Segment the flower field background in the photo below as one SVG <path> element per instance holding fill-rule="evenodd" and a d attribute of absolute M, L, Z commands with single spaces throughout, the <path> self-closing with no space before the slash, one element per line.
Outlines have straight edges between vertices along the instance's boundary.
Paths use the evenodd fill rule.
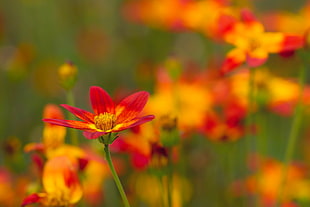
<path fill-rule="evenodd" d="M 45 0 L 0 0 L 0 113 L 2 117 L 0 127 L 0 206 L 69 206 L 202 207 L 310 207 L 310 155 L 309 151 L 310 63 L 310 5 L 310 1 L 224 0 L 88 0 Z"/>

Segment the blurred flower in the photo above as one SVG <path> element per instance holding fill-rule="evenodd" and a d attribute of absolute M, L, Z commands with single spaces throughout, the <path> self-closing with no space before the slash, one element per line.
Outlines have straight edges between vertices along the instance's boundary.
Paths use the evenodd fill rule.
<path fill-rule="evenodd" d="M 246 179 L 246 183 L 247 189 L 249 194 L 258 194 L 260 201 L 263 206 L 274 206 L 278 198 L 280 189 L 282 185 L 283 171 L 284 167 L 282 163 L 272 159 L 267 159 L 262 161 L 258 170 L 260 172 L 256 175 L 251 176 Z M 281 189 L 283 193 L 283 199 L 281 202 L 288 204 L 290 201 L 297 200 L 310 200 L 310 186 L 309 180 L 306 179 L 306 169 L 302 165 L 292 164 L 288 168 L 288 174 L 287 178 L 286 185 Z"/>
<path fill-rule="evenodd" d="M 223 106 L 222 113 L 214 111 L 207 112 L 202 130 L 203 134 L 208 138 L 212 140 L 219 141 L 232 141 L 236 140 L 240 138 L 244 135 L 245 131 L 245 127 L 244 123 L 246 116 L 246 108 L 237 101 L 232 101 L 229 103 L 227 103 Z"/>
<path fill-rule="evenodd" d="M 308 106 L 310 103 L 310 93 L 309 86 L 305 86 L 304 90 L 302 92 L 297 80 L 277 76 L 273 74 L 264 68 L 259 68 L 261 69 L 255 71 L 254 84 L 254 94 L 255 100 L 254 111 L 258 107 L 262 107 L 280 115 L 288 116 L 292 114 L 301 93 L 302 103 L 303 105 Z M 231 83 L 230 84 L 231 92 L 235 97 L 238 102 L 246 106 L 248 101 L 248 97 L 249 83 L 248 85 L 249 77 L 249 70 L 241 70 L 229 77 Z"/>
<path fill-rule="evenodd" d="M 194 75 L 191 80 L 188 73 L 184 72 L 176 79 L 171 78 L 166 70 L 162 68 L 158 70 L 157 79 L 157 84 L 155 89 L 155 93 L 150 97 L 150 101 L 146 107 L 146 111 L 153 113 L 158 117 L 156 125 L 161 124 L 162 123 L 158 123 L 164 119 L 160 117 L 172 117 L 177 120 L 176 127 L 183 135 L 192 131 L 198 128 L 203 122 L 204 115 L 209 108 L 212 104 L 213 99 L 209 91 L 203 78 L 204 74 L 198 73 Z"/>
<path fill-rule="evenodd" d="M 127 18 L 135 21 L 140 22 L 154 26 L 160 26 L 165 28 L 169 28 L 173 29 L 178 30 L 182 29 L 184 27 L 183 23 L 180 18 L 188 5 L 192 1 L 184 0 L 140 0 L 138 1 L 130 1 L 124 5 L 124 11 Z"/>
<path fill-rule="evenodd" d="M 187 8 L 182 14 L 181 18 L 183 18 L 184 23 L 186 26 L 188 28 L 198 32 L 201 32 L 211 38 L 217 40 L 221 39 L 225 33 L 227 28 L 225 28 L 229 25 L 231 18 L 226 18 L 226 15 L 234 15 L 235 12 L 233 7 L 228 5 L 227 2 L 220 0 L 203 0 L 201 1 L 191 1 Z"/>
<path fill-rule="evenodd" d="M 35 193 L 30 195 L 23 200 L 22 207 L 34 203 L 40 203 L 44 206 L 65 206 L 72 205 L 76 203 L 81 199 L 82 195 L 82 189 L 78 177 L 77 173 L 78 169 L 77 167 L 71 159 L 65 156 L 58 156 L 48 160 L 45 165 L 43 170 L 42 181 L 44 189 L 44 192 L 40 193 Z"/>
<path fill-rule="evenodd" d="M 44 124 L 43 132 L 42 143 L 28 143 L 24 148 L 24 152 L 32 152 L 34 151 L 38 153 L 32 154 L 32 159 L 37 166 L 40 173 L 42 172 L 45 162 L 48 159 L 59 156 L 64 156 L 69 157 L 77 163 L 77 165 L 79 164 L 83 165 L 83 163 L 79 163 L 83 160 L 86 160 L 86 153 L 82 149 L 78 147 L 65 144 L 64 141 L 66 133 L 66 128 L 62 126 L 55 125 L 48 123 Z M 43 118 L 59 119 L 63 119 L 64 115 L 58 106 L 53 104 L 47 104 L 44 108 L 43 114 Z"/>
<path fill-rule="evenodd" d="M 152 123 L 147 123 L 136 127 L 126 133 L 122 134 L 111 146 L 111 150 L 118 152 L 122 152 L 129 153 L 131 162 L 135 169 L 142 170 L 148 167 L 151 159 L 152 153 L 152 143 L 158 142 L 159 137 L 159 133 Z"/>
<path fill-rule="evenodd" d="M 63 104 L 62 106 L 79 118 L 84 121 L 65 120 L 57 119 L 43 119 L 43 121 L 53 124 L 77 129 L 84 130 L 83 134 L 86 138 L 90 139 L 94 139 L 106 134 L 117 132 L 139 125 L 152 120 L 155 116 L 151 115 L 139 117 L 140 112 L 142 111 L 148 99 L 149 94 L 147 92 L 143 91 L 135 93 L 125 98 L 116 106 L 113 101 L 109 95 L 106 91 L 99 87 L 94 86 L 90 88 L 90 99 L 94 113 L 91 113 L 87 111 L 77 108 Z"/>
<path fill-rule="evenodd" d="M 43 130 L 43 132 L 42 143 L 30 143 L 25 146 L 25 151 L 28 152 L 34 150 L 44 151 L 48 157 L 48 154 L 52 151 L 56 149 L 64 144 L 64 139 L 66 135 L 66 128 L 62 126 L 55 125 L 47 123 L 45 123 Z M 62 112 L 58 106 L 53 104 L 48 104 L 44 107 L 43 114 L 43 118 L 59 119 L 63 119 L 64 117 L 63 113 Z"/>
<path fill-rule="evenodd" d="M 184 0 L 140 0 L 138 1 L 129 1 L 124 4 L 124 13 L 127 19 L 148 25 L 152 27 L 158 27 L 174 31 L 178 31 L 191 30 L 200 32 L 214 39 L 220 39 L 225 31 L 225 28 L 227 24 L 222 16 L 227 14 L 231 15 L 235 13 L 233 6 L 228 6 L 228 1 L 218 0 L 204 0 L 200 1 Z"/>
<path fill-rule="evenodd" d="M 236 21 L 238 22 L 231 21 L 232 23 L 230 31 L 226 32 L 225 37 L 225 41 L 235 46 L 235 48 L 228 52 L 228 53 L 221 68 L 222 73 L 226 73 L 234 69 L 246 61 L 249 67 L 257 67 L 265 63 L 268 57 L 269 53 L 277 53 L 296 50 L 304 46 L 304 39 L 303 35 L 290 35 L 278 32 L 265 32 L 264 27 L 261 23 L 256 20 L 252 13 L 248 10 L 243 10 L 241 13 L 241 21 Z"/>

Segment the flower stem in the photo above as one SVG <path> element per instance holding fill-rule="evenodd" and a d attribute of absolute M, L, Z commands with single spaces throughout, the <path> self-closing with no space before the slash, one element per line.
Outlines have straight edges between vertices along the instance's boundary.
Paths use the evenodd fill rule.
<path fill-rule="evenodd" d="M 80 144 L 78 142 L 77 131 L 74 129 L 69 129 L 70 133 L 70 138 L 71 144 L 76 145 Z M 74 97 L 72 91 L 73 90 L 67 90 L 66 98 L 67 100 L 67 104 L 71 106 L 74 106 Z M 72 113 L 68 113 L 69 119 L 71 120 L 75 120 L 75 118 L 73 114 Z"/>
<path fill-rule="evenodd" d="M 171 159 L 172 153 L 172 149 L 170 148 L 168 148 L 168 167 L 167 182 L 167 186 L 168 206 L 171 207 L 172 207 L 172 202 L 173 186 L 173 164 Z"/>
<path fill-rule="evenodd" d="M 126 196 L 125 192 L 118 176 L 114 167 L 111 157 L 109 148 L 109 144 L 104 143 L 104 149 L 107 162 L 110 169 L 116 185 L 118 189 L 122 199 L 125 207 L 130 207 L 130 205 Z"/>
<path fill-rule="evenodd" d="M 287 147 L 286 150 L 284 160 L 284 164 L 283 168 L 282 173 L 281 185 L 279 189 L 278 199 L 276 205 L 277 206 L 281 206 L 281 203 L 284 195 L 284 189 L 287 183 L 288 171 L 288 170 L 293 158 L 294 152 L 296 145 L 299 132 L 302 121 L 303 110 L 302 105 L 302 95 L 304 87 L 305 81 L 305 67 L 302 66 L 300 69 L 299 80 L 299 85 L 300 89 L 298 101 L 297 105 L 295 109 L 294 116 L 292 123 L 292 126 L 289 134 Z"/>

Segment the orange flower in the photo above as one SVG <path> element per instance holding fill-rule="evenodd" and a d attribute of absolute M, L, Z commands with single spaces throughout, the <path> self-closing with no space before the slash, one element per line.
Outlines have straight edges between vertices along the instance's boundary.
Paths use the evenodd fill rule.
<path fill-rule="evenodd" d="M 206 113 L 205 118 L 204 124 L 201 130 L 206 137 L 212 140 L 217 141 L 234 141 L 242 137 L 245 131 L 244 120 L 246 116 L 246 107 L 241 104 L 235 101 L 236 102 L 232 101 L 219 108 L 222 109 L 222 114 L 215 111 L 217 110 Z"/>
<path fill-rule="evenodd" d="M 155 116 L 150 115 L 139 117 L 140 112 L 142 111 L 148 99 L 149 95 L 147 92 L 143 91 L 138 92 L 131 95 L 123 99 L 120 103 L 115 106 L 114 102 L 106 91 L 99 87 L 94 86 L 90 88 L 90 99 L 94 113 L 89 112 L 81 109 L 64 104 L 60 105 L 66 109 L 82 120 L 82 121 L 69 120 L 53 119 L 43 119 L 43 121 L 53 124 L 81 130 L 84 130 L 83 135 L 88 139 L 94 139 L 109 133 L 118 132 L 144 123 L 152 120 Z"/>
<path fill-rule="evenodd" d="M 231 21 L 232 26 L 229 32 L 228 30 L 225 36 L 225 41 L 235 46 L 236 47 L 229 52 L 222 66 L 221 71 L 224 73 L 228 72 L 232 70 L 240 65 L 245 62 L 251 67 L 257 67 L 265 63 L 268 57 L 269 53 L 277 53 L 290 51 L 295 50 L 301 48 L 304 44 L 304 37 L 296 35 L 290 35 L 278 32 L 264 32 L 264 26 L 259 22 L 258 22 L 250 11 L 245 10 L 241 12 L 241 21 Z"/>
<path fill-rule="evenodd" d="M 78 168 L 71 159 L 65 156 L 59 156 L 48 160 L 44 167 L 43 176 L 42 180 L 45 192 L 32 194 L 25 198 L 21 205 L 24 206 L 34 203 L 40 203 L 44 206 L 66 206 L 71 205 L 77 203 L 81 199 L 82 195 L 82 189 L 80 184 L 78 178 L 77 174 Z"/>
<path fill-rule="evenodd" d="M 260 198 L 263 206 L 274 206 L 278 198 L 279 192 L 280 187 L 281 189 L 283 174 L 283 165 L 281 162 L 271 159 L 261 160 L 260 173 L 259 175 L 252 175 L 246 179 L 246 183 L 249 193 L 259 193 Z M 309 199 L 309 181 L 306 177 L 306 171 L 305 166 L 295 163 L 294 163 L 288 166 L 287 182 L 285 186 L 283 186 L 283 199 L 281 202 L 289 204 L 288 203 L 293 200 L 302 200 Z"/>

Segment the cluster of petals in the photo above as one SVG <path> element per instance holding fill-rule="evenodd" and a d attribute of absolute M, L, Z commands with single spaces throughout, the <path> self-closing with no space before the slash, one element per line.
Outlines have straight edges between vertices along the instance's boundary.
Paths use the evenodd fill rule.
<path fill-rule="evenodd" d="M 221 72 L 225 73 L 229 72 L 233 70 L 245 62 L 251 68 L 260 66 L 266 62 L 270 53 L 279 53 L 290 52 L 302 48 L 305 44 L 305 40 L 303 35 L 293 34 L 288 34 L 280 32 L 266 32 L 262 23 L 257 20 L 254 16 L 251 11 L 247 10 L 242 10 L 240 13 L 240 20 L 232 16 L 228 16 L 225 18 L 231 18 L 229 28 L 224 35 L 224 41 L 235 46 L 233 49 L 228 52 L 221 68 Z"/>
<path fill-rule="evenodd" d="M 58 156 L 48 160 L 44 167 L 42 176 L 42 180 L 43 186 L 45 191 L 40 193 L 35 193 L 28 196 L 23 200 L 22 206 L 24 206 L 35 203 L 40 203 L 45 206 L 66 206 L 74 204 L 80 200 L 82 196 L 83 192 L 78 177 L 78 168 L 70 158 L 66 156 Z"/>
<path fill-rule="evenodd" d="M 234 13 L 234 9 L 228 6 L 228 1 L 224 0 L 204 0 L 200 1 L 184 0 L 139 0 L 137 1 L 129 1 L 124 4 L 124 13 L 127 19 L 148 25 L 152 27 L 158 27 L 170 30 L 177 31 L 191 30 L 203 33 L 214 39 L 218 39 L 218 36 L 225 27 L 224 23 L 219 24 L 219 20 L 223 14 L 227 14 Z"/>

